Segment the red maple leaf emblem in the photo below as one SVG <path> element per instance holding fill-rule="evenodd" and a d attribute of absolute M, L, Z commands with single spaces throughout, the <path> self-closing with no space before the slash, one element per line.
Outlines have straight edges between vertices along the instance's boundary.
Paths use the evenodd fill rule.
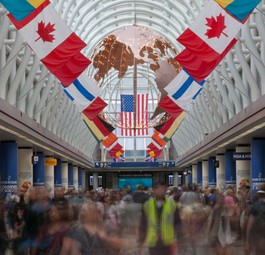
<path fill-rule="evenodd" d="M 229 36 L 223 32 L 226 27 L 227 27 L 225 24 L 225 16 L 220 13 L 216 18 L 216 20 L 212 15 L 211 18 L 206 18 L 207 24 L 206 22 L 206 26 L 210 27 L 211 28 L 206 30 L 208 31 L 204 34 L 210 38 L 217 37 L 218 39 L 221 35 L 221 34 L 225 35 L 227 37 Z"/>
<path fill-rule="evenodd" d="M 50 21 L 45 27 L 45 23 L 42 21 L 38 23 L 38 30 L 36 31 L 39 35 L 39 36 L 35 41 L 35 42 L 39 40 L 40 38 L 44 41 L 42 42 L 53 42 L 54 40 L 55 39 L 53 34 L 51 33 L 55 31 L 55 27 L 54 29 L 55 24 L 51 24 Z"/>

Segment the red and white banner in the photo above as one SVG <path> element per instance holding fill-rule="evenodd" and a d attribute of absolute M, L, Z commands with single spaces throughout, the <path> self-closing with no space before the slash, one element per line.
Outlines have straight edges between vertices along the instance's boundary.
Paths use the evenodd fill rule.
<path fill-rule="evenodd" d="M 214 1 L 210 1 L 208 5 L 207 5 L 196 19 L 189 28 L 184 31 L 177 39 L 181 43 L 195 55 L 207 63 L 208 62 L 214 61 L 220 57 L 235 37 L 241 28 L 243 24 L 237 20 L 228 13 L 218 4 Z"/>

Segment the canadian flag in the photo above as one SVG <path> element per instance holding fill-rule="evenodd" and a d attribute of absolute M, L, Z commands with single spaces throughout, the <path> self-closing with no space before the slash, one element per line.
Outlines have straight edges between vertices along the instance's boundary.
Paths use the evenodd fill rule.
<path fill-rule="evenodd" d="M 209 3 L 203 10 L 190 27 L 183 32 L 177 39 L 181 43 L 195 55 L 203 61 L 207 63 L 208 62 L 216 61 L 216 59 L 220 60 L 220 57 L 230 44 L 236 36 L 238 32 L 241 28 L 243 24 L 237 20 L 228 13 L 218 4 L 214 1 L 209 1 Z"/>
<path fill-rule="evenodd" d="M 202 81 L 208 77 L 208 76 L 216 67 L 222 60 L 224 57 L 230 50 L 235 44 L 237 40 L 233 39 L 229 45 L 227 47 L 222 54 L 218 55 L 220 56 L 215 58 L 217 59 L 211 61 L 207 60 L 207 62 L 202 60 L 191 51 L 187 48 L 185 49 L 174 58 L 181 64 L 181 65 L 186 71 L 191 76 L 199 83 L 204 82 Z"/>
<path fill-rule="evenodd" d="M 86 45 L 68 26 L 59 15 L 52 4 L 47 0 L 32 12 L 24 19 L 20 21 L 16 20 L 10 13 L 8 15 L 11 21 L 20 32 L 29 45 L 36 54 L 48 69 L 52 73 L 65 85 L 70 85 L 72 81 L 76 79 L 90 63 L 90 60 L 83 56 L 80 52 Z M 65 79 L 63 75 L 67 75 L 69 78 Z"/>

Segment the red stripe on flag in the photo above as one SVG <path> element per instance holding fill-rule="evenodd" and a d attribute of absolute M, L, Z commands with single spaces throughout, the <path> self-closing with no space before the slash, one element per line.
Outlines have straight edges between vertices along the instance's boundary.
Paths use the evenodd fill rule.
<path fill-rule="evenodd" d="M 54 72 L 53 73 L 62 83 L 65 87 L 69 86 L 73 81 L 77 79 L 80 74 L 86 69 L 91 62 L 88 58 L 87 58 L 80 52 L 74 56 L 58 69 Z"/>
<path fill-rule="evenodd" d="M 80 61 L 84 61 L 84 57 L 80 55 L 81 54 L 80 52 L 86 45 L 86 43 L 79 38 L 75 33 L 72 33 L 66 40 L 59 45 L 46 56 L 45 58 L 41 59 L 41 60 L 48 70 L 53 73 L 55 72 L 69 60 L 78 53 L 79 55 L 75 57 L 77 58 L 80 56 Z"/>
<path fill-rule="evenodd" d="M 121 116 L 122 130 L 122 135 L 128 136 L 132 136 L 134 132 L 133 125 L 134 127 L 134 112 L 121 112 Z"/>
<path fill-rule="evenodd" d="M 138 109 L 141 109 L 139 113 L 138 114 L 138 123 L 140 123 L 140 126 L 144 126 L 145 125 L 144 112 L 145 108 L 144 110 L 144 94 L 140 95 L 138 95 L 140 103 L 139 101 L 138 104 Z M 145 129 L 141 130 L 139 126 L 138 131 L 138 135 L 140 135 L 143 133 L 140 131 L 145 131 L 143 130 Z"/>
<path fill-rule="evenodd" d="M 217 63 L 216 62 L 218 61 L 212 61 L 211 63 L 207 63 L 203 61 L 195 55 L 188 49 L 184 49 L 181 53 L 178 54 L 175 58 L 185 70 L 191 76 L 199 83 L 203 81 L 216 67 Z"/>
<path fill-rule="evenodd" d="M 153 152 L 155 155 L 155 157 L 158 157 L 162 151 L 162 149 L 157 148 L 155 144 L 151 142 L 148 146 L 147 144 L 148 151 L 147 149 L 147 153 Z"/>
<path fill-rule="evenodd" d="M 37 8 L 27 16 L 27 17 L 20 21 L 16 20 L 9 12 L 8 16 L 11 21 L 15 26 L 18 30 L 25 26 L 26 25 L 45 9 L 49 4 L 51 4 L 49 0 L 48 0 L 44 2 Z"/>
<path fill-rule="evenodd" d="M 148 125 L 146 117 L 147 115 L 147 110 L 148 98 L 148 94 L 146 94 L 145 96 L 144 94 L 143 100 L 144 104 L 143 105 L 143 112 L 142 116 L 144 124 L 143 133 L 144 135 L 148 134 Z"/>
<path fill-rule="evenodd" d="M 104 100 L 99 97 L 97 97 L 84 111 L 83 109 L 83 113 L 88 119 L 93 120 L 99 117 L 96 116 L 107 106 L 107 104 Z M 101 124 L 103 125 L 102 122 Z"/>
<path fill-rule="evenodd" d="M 230 50 L 235 44 L 237 40 L 233 39 L 222 54 L 220 54 L 218 58 L 212 61 L 207 60 L 207 62 L 202 60 L 198 57 L 190 50 L 186 48 L 179 54 L 175 58 L 181 65 L 189 74 L 191 76 L 199 83 L 203 81 L 216 67 L 222 60 L 224 57 Z"/>
<path fill-rule="evenodd" d="M 121 150 L 122 150 L 123 147 L 118 143 L 109 151 L 109 152 L 111 156 L 115 156 L 115 154 Z"/>
<path fill-rule="evenodd" d="M 162 99 L 164 100 L 161 100 L 158 104 L 159 106 L 173 117 L 176 118 L 183 112 L 183 109 L 176 104 L 172 99 L 167 96 Z"/>
<path fill-rule="evenodd" d="M 129 135 L 132 136 L 133 134 L 133 132 L 134 128 L 133 130 L 134 126 L 134 114 L 135 113 L 131 112 L 127 114 L 128 119 L 129 123 L 129 127 L 130 127 L 128 131 L 129 131 Z"/>
<path fill-rule="evenodd" d="M 188 27 L 177 39 L 178 43 L 179 42 L 192 52 L 195 55 L 205 62 L 209 62 L 214 61 L 220 57 L 220 54 L 213 49 L 203 40 L 191 30 Z"/>
<path fill-rule="evenodd" d="M 138 94 L 137 97 L 137 105 L 136 113 L 137 124 L 136 122 L 137 130 L 137 135 L 147 135 L 148 133 L 148 94 Z"/>
<path fill-rule="evenodd" d="M 124 122 L 125 124 L 124 119 L 124 115 L 125 114 L 121 113 L 121 135 L 124 136 L 125 131 L 124 126 Z"/>
<path fill-rule="evenodd" d="M 93 119 L 93 121 L 96 126 L 104 136 L 109 136 L 107 135 L 111 132 L 107 130 L 107 129 L 102 123 L 99 118 L 100 117 L 97 117 Z M 85 114 L 84 111 L 83 113 Z"/>
<path fill-rule="evenodd" d="M 172 117 L 171 118 L 167 120 L 163 126 L 159 131 L 160 133 L 164 135 L 170 128 L 176 119 L 177 118 Z"/>

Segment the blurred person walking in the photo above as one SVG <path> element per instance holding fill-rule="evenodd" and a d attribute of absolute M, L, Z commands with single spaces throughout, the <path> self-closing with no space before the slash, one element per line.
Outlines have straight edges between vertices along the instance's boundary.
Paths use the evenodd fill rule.
<path fill-rule="evenodd" d="M 44 226 L 47 222 L 46 213 L 49 208 L 50 204 L 50 200 L 49 200 L 47 191 L 45 187 L 30 187 L 29 192 L 29 199 L 28 203 L 25 208 L 24 213 L 24 217 L 25 225 L 22 231 L 21 238 L 17 248 L 16 255 L 25 255 L 32 254 L 32 248 L 34 247 L 36 239 L 42 226 Z"/>
<path fill-rule="evenodd" d="M 184 186 L 184 191 L 180 197 L 179 202 L 180 217 L 182 222 L 183 232 L 183 252 L 190 254 L 196 254 L 197 247 L 201 246 L 205 239 L 205 235 L 206 229 L 207 224 L 206 223 L 211 210 L 209 206 L 206 206 L 206 202 L 205 198 L 199 189 L 198 185 L 194 183 L 188 185 L 187 191 Z"/>
<path fill-rule="evenodd" d="M 112 233 L 107 232 L 103 222 L 101 213 L 99 209 L 95 203 L 90 203 L 88 204 L 83 204 L 80 210 L 79 219 L 79 224 L 75 226 L 72 230 L 70 234 L 66 234 L 63 239 L 63 243 L 60 255 L 86 255 L 90 254 L 97 255 L 103 255 L 107 254 L 110 255 L 114 255 L 119 254 L 120 249 L 131 249 L 131 245 L 128 241 L 117 236 Z"/>
<path fill-rule="evenodd" d="M 246 254 L 263 255 L 265 254 L 265 184 L 262 184 L 260 188 L 257 192 L 257 198 L 258 200 L 251 206 L 250 211 L 250 215 L 248 219 L 247 227 L 246 232 L 246 237 L 245 244 Z"/>
<path fill-rule="evenodd" d="M 181 242 L 181 223 L 178 209 L 175 201 L 165 197 L 166 191 L 166 187 L 160 183 L 156 183 L 153 189 L 153 196 L 149 200 L 144 203 L 139 232 L 139 243 L 142 248 L 145 244 L 148 248 L 150 255 L 171 255 L 176 254 L 178 246 Z"/>
<path fill-rule="evenodd" d="M 47 223 L 40 228 L 35 244 L 32 251 L 32 255 L 58 255 L 61 249 L 62 245 L 63 237 L 69 227 L 68 223 L 69 217 L 69 205 L 68 201 L 60 200 L 52 202 L 50 207 L 47 212 Z"/>
<path fill-rule="evenodd" d="M 226 255 L 231 254 L 231 245 L 237 240 L 238 236 L 237 232 L 234 232 L 231 226 L 231 218 L 234 214 L 236 205 L 234 201 L 231 200 L 231 198 L 221 193 L 218 193 L 217 200 L 208 221 L 207 236 L 209 245 L 212 247 L 213 254 L 218 255 Z"/>

